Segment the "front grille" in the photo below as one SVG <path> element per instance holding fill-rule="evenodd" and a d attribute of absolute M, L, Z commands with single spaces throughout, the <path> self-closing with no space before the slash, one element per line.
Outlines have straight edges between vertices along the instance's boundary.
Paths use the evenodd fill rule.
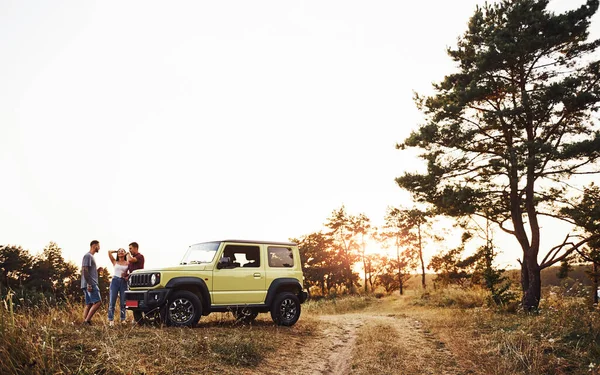
<path fill-rule="evenodd" d="M 151 283 L 151 274 L 133 274 L 131 275 L 130 276 L 130 287 L 148 287 L 152 286 Z"/>

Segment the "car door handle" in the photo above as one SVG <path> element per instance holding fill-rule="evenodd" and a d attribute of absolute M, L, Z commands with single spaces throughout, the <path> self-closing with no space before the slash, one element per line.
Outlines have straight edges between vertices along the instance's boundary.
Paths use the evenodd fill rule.
<path fill-rule="evenodd" d="M 261 273 L 254 273 L 253 276 L 255 277 L 259 277 L 260 278 L 261 277 Z"/>

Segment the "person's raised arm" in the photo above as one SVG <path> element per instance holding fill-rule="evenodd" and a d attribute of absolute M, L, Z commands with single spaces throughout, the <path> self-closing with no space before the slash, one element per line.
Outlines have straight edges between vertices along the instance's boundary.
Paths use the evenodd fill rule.
<path fill-rule="evenodd" d="M 134 263 L 138 262 L 138 259 L 130 254 L 129 252 L 127 255 L 127 261 L 130 263 Z"/>
<path fill-rule="evenodd" d="M 114 266 L 116 262 L 116 260 L 113 255 L 114 253 L 118 253 L 117 252 L 116 250 L 110 250 L 108 251 L 108 255 L 110 259 L 110 260 L 113 265 Z"/>

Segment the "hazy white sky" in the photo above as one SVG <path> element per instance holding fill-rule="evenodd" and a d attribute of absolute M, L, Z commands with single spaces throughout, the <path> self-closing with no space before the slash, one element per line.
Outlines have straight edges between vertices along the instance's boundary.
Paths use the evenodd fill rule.
<path fill-rule="evenodd" d="M 404 204 L 408 196 L 397 187 L 393 179 L 416 165 L 413 158 L 394 149 L 422 119 L 411 100 L 413 91 L 426 92 L 454 68 L 445 52 L 466 29 L 466 24 L 480 0 L 384 1 L 95 1 L 0 1 L 0 244 L 20 245 L 36 254 L 50 241 L 58 242 L 66 258 L 78 264 L 93 238 L 102 242 L 98 265 L 110 264 L 104 252 L 137 241 L 149 267 L 177 262 L 190 243 L 227 238 L 282 240 L 320 230 L 329 213 L 344 204 L 350 214 L 366 213 L 376 226 L 382 223 L 386 206 Z M 560 11 L 578 6 L 584 0 L 554 0 L 551 7 Z"/>

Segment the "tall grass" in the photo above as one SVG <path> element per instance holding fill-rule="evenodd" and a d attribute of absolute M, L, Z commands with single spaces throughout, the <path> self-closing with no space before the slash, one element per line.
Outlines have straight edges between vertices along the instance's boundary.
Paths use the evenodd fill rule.
<path fill-rule="evenodd" d="M 63 373 L 63 370 L 55 354 L 56 338 L 49 327 L 48 314 L 31 314 L 29 310 L 23 313 L 16 312 L 12 300 L 13 294 L 9 293 L 3 301 L 3 305 L 0 309 L 0 373 L 7 374 Z"/>
<path fill-rule="evenodd" d="M 464 366 L 478 369 L 477 373 L 489 375 L 520 374 L 573 374 L 577 375 L 590 374 L 600 374 L 600 309 L 596 306 L 591 306 L 584 292 L 579 296 L 568 296 L 572 291 L 556 288 L 545 292 L 537 314 L 528 314 L 513 306 L 509 308 L 505 306 L 496 307 L 486 302 L 485 294 L 475 290 L 444 289 L 404 298 L 400 308 L 402 312 L 414 318 L 423 320 L 430 329 L 443 339 Z"/>
<path fill-rule="evenodd" d="M 348 314 L 367 311 L 365 316 L 380 315 L 419 322 L 452 352 L 462 368 L 471 369 L 473 374 L 499 375 L 518 374 L 596 374 L 600 374 L 600 308 L 589 306 L 587 296 L 557 289 L 545 291 L 539 312 L 535 315 L 490 306 L 486 301 L 487 294 L 480 290 L 446 289 L 413 294 L 409 296 L 378 299 L 368 296 L 345 297 L 309 301 L 303 305 L 303 317 L 291 328 L 274 326 L 268 314 L 260 314 L 254 325 L 239 325 L 229 314 L 213 314 L 202 318 L 197 329 L 162 328 L 129 326 L 108 327 L 105 310 L 101 309 L 94 318 L 94 327 L 80 325 L 82 305 L 69 303 L 58 307 L 43 305 L 33 308 L 14 308 L 11 294 L 0 302 L 0 374 L 145 374 L 246 373 L 261 372 L 265 363 L 277 363 L 279 357 L 295 353 L 295 349 L 312 345 L 320 336 L 319 314 Z M 387 365 L 402 358 L 411 359 L 416 351 L 389 327 L 390 321 L 383 319 L 359 329 L 352 366 L 354 373 L 389 373 Z"/>
<path fill-rule="evenodd" d="M 268 314 L 261 314 L 253 325 L 238 324 L 230 314 L 215 313 L 202 318 L 198 329 L 178 328 L 161 328 L 129 325 L 108 327 L 105 309 L 100 309 L 92 320 L 94 326 L 81 325 L 83 305 L 69 303 L 59 306 L 44 305 L 37 308 L 15 308 L 10 295 L 0 302 L 0 374 L 21 374 L 26 375 L 49 374 L 129 374 L 133 375 L 157 374 L 238 373 L 244 369 L 256 367 L 262 363 L 280 347 L 285 348 L 288 342 L 311 336 L 316 324 L 309 319 L 304 319 L 293 327 L 279 327 L 273 324 Z"/>

